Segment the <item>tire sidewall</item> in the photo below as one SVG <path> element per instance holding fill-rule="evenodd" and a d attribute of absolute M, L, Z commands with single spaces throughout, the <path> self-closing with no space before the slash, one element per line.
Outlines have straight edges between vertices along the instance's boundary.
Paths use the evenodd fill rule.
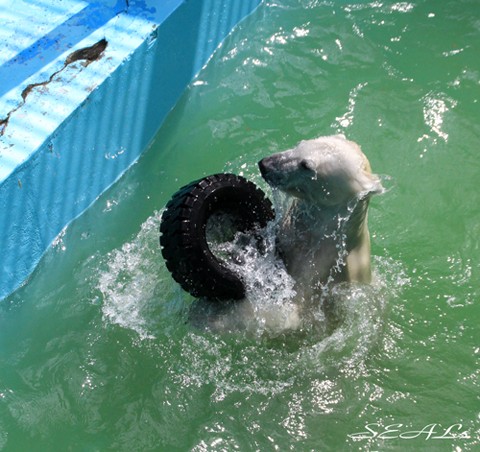
<path fill-rule="evenodd" d="M 205 296 L 209 298 L 221 300 L 230 299 L 239 299 L 245 296 L 244 285 L 240 277 L 223 262 L 214 255 L 207 242 L 206 230 L 208 221 L 213 214 L 220 212 L 231 213 L 238 222 L 236 230 L 244 232 L 265 226 L 274 216 L 271 203 L 262 191 L 252 183 L 242 177 L 229 174 L 221 174 L 206 177 L 183 188 L 185 196 L 194 196 L 188 211 L 188 221 L 183 221 L 184 235 L 178 246 L 178 253 L 182 255 L 178 260 L 178 265 L 183 266 L 183 270 L 178 272 L 175 278 L 182 286 L 186 290 L 195 296 Z M 169 247 L 168 241 L 161 238 L 162 248 Z M 164 212 L 167 218 L 172 212 Z M 175 250 L 167 254 L 173 256 Z"/>

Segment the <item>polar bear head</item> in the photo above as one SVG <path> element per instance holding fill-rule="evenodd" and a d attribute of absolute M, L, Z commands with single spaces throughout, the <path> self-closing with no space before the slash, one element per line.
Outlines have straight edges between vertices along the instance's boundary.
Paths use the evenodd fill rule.
<path fill-rule="evenodd" d="M 374 193 L 381 193 L 383 189 L 379 178 L 371 172 L 369 161 L 356 143 L 348 140 L 342 135 L 335 135 L 316 138 L 311 140 L 301 141 L 295 148 L 266 157 L 258 163 L 263 177 L 270 185 L 307 202 L 327 207 L 346 204 L 353 199 L 363 198 Z"/>

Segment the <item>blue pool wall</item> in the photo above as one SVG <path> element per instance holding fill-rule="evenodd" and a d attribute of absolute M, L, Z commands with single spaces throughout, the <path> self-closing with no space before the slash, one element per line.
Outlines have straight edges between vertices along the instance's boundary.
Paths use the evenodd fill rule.
<path fill-rule="evenodd" d="M 102 1 L 52 0 L 48 6 L 62 5 L 64 10 L 41 9 L 45 2 L 38 2 L 37 26 L 22 13 L 22 8 L 31 8 L 35 0 L 17 2 L 12 11 L 0 6 L 0 21 L 10 27 L 7 49 L 11 54 L 0 58 L 0 119 L 9 118 L 1 127 L 0 148 L 0 301 L 25 283 L 47 249 L 67 225 L 87 208 L 133 164 L 147 147 L 185 88 L 236 24 L 255 9 L 262 0 L 224 0 Z M 105 38 L 108 44 L 100 58 L 88 64 L 84 60 L 65 65 L 66 57 L 75 50 L 91 46 Z M 49 14 L 56 14 L 52 29 L 48 29 Z M 28 86 L 33 87 L 24 100 L 22 96 Z M 27 39 L 23 34 L 27 27 L 30 34 Z"/>

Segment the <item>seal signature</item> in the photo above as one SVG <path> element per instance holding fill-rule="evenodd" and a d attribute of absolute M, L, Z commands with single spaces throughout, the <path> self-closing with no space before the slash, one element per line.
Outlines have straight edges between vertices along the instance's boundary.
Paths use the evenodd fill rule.
<path fill-rule="evenodd" d="M 468 430 L 464 430 L 462 424 L 458 423 L 453 424 L 444 429 L 440 424 L 435 423 L 429 424 L 420 429 L 406 430 L 411 428 L 404 424 L 400 423 L 383 426 L 378 423 L 370 423 L 365 426 L 366 431 L 347 435 L 354 440 L 377 439 L 389 440 L 396 439 L 409 440 L 418 438 L 422 438 L 426 440 L 442 440 L 469 439 L 470 437 Z"/>

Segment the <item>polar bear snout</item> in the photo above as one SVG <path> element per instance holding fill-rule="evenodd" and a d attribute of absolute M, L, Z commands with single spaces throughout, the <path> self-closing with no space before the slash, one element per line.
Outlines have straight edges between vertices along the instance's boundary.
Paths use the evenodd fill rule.
<path fill-rule="evenodd" d="M 266 157 L 259 161 L 258 164 L 262 177 L 271 185 L 275 186 L 279 181 L 281 172 L 278 171 L 278 157 L 275 155 Z"/>
<path fill-rule="evenodd" d="M 277 153 L 263 159 L 258 163 L 262 177 L 271 187 L 280 189 L 288 192 L 295 185 L 294 180 L 296 179 L 295 172 L 298 166 L 298 162 L 294 159 L 289 158 L 285 153 Z"/>

